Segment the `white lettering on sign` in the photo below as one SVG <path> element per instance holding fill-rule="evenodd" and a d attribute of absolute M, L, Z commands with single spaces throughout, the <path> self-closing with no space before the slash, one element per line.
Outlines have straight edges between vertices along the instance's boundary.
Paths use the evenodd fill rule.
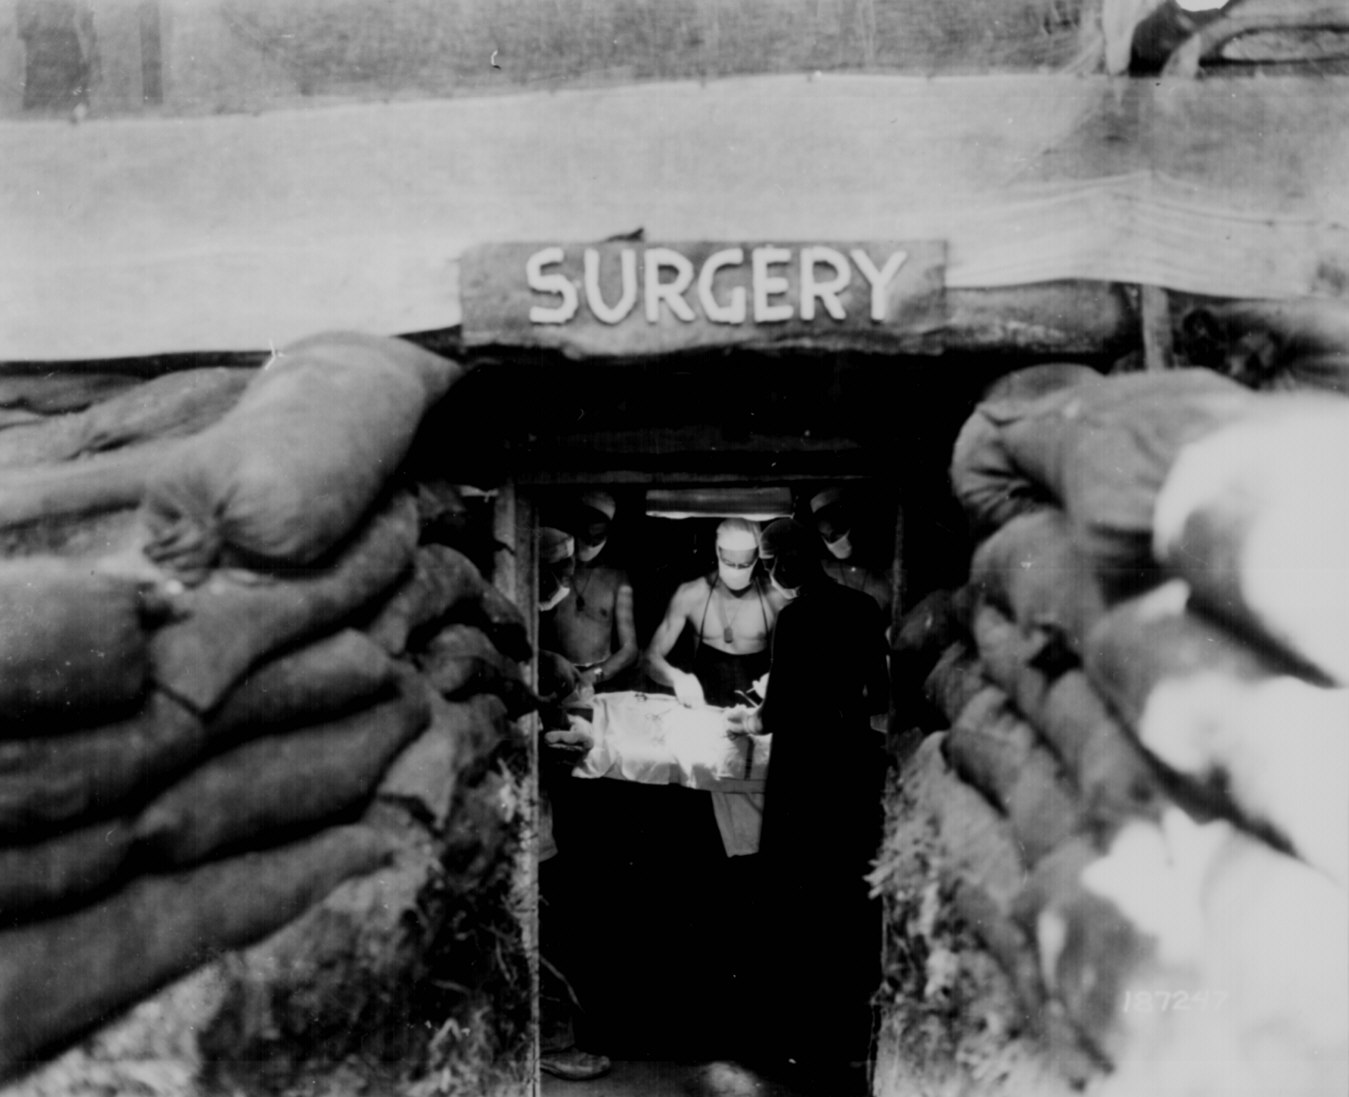
<path fill-rule="evenodd" d="M 694 279 L 693 265 L 686 257 L 670 248 L 659 247 L 649 249 L 645 255 L 645 309 L 648 322 L 657 323 L 659 319 L 659 307 L 662 300 L 680 321 L 691 322 L 696 316 L 682 295 Z M 660 282 L 660 271 L 663 266 L 677 271 L 674 281 L 666 283 Z"/>
<path fill-rule="evenodd" d="M 618 325 L 636 312 L 639 296 L 643 304 L 642 313 L 649 324 L 659 324 L 665 311 L 683 324 L 702 318 L 714 324 L 740 325 L 750 319 L 757 324 L 777 324 L 795 319 L 813 323 L 822 312 L 834 321 L 846 321 L 848 302 L 857 303 L 862 287 L 852 290 L 855 268 L 869 291 L 869 318 L 874 322 L 885 322 L 893 283 L 910 255 L 902 249 L 891 252 L 880 267 L 868 252 L 859 246 L 846 252 L 826 245 L 801 246 L 798 267 L 793 267 L 794 248 L 765 244 L 750 250 L 747 273 L 745 248 L 734 246 L 713 251 L 697 269 L 693 260 L 671 247 L 645 248 L 639 272 L 639 248 L 617 248 L 619 268 L 617 300 L 605 301 L 601 267 L 606 251 L 595 247 L 583 249 L 581 278 L 575 280 L 556 268 L 567 259 L 561 246 L 545 247 L 527 257 L 526 278 L 530 290 L 556 298 L 555 303 L 529 307 L 530 323 L 565 325 L 578 314 L 582 296 L 592 315 L 603 325 Z M 718 290 L 717 279 L 724 272 L 731 284 Z M 794 288 L 789 272 L 799 275 Z"/>
<path fill-rule="evenodd" d="M 599 284 L 600 264 L 600 255 L 597 249 L 587 248 L 584 254 L 584 285 L 587 303 L 597 319 L 606 324 L 617 324 L 631 312 L 636 303 L 638 294 L 637 257 L 633 250 L 623 250 L 620 255 L 621 289 L 618 303 L 610 308 L 603 300 Z"/>
<path fill-rule="evenodd" d="M 790 302 L 774 305 L 769 303 L 770 296 L 786 294 L 791 289 L 785 276 L 770 274 L 770 267 L 789 263 L 792 254 L 788 248 L 772 246 L 756 247 L 751 253 L 752 265 L 753 313 L 755 323 L 772 323 L 790 320 L 795 312 Z"/>
<path fill-rule="evenodd" d="M 563 273 L 543 274 L 543 268 L 563 262 L 564 254 L 562 247 L 549 247 L 531 255 L 526 263 L 526 274 L 529 287 L 540 292 L 561 295 L 562 303 L 553 308 L 532 306 L 529 313 L 530 322 L 538 324 L 563 324 L 574 316 L 578 308 L 578 296 L 575 287 Z"/>
<path fill-rule="evenodd" d="M 705 315 L 711 322 L 727 324 L 742 324 L 746 317 L 746 294 L 743 287 L 734 287 L 729 294 L 729 303 L 725 305 L 718 303 L 713 296 L 713 281 L 716 273 L 725 267 L 742 265 L 745 253 L 739 246 L 715 252 L 706 260 L 699 275 L 698 286 L 699 301 Z"/>
<path fill-rule="evenodd" d="M 814 319 L 816 298 L 820 301 L 833 319 L 842 321 L 847 316 L 838 295 L 851 282 L 851 271 L 845 258 L 835 249 L 823 246 L 803 247 L 801 258 L 801 292 L 800 315 L 803 320 L 810 321 Z M 815 276 L 815 266 L 826 262 L 834 268 L 835 276 L 830 282 L 817 282 Z"/>
<path fill-rule="evenodd" d="M 905 251 L 895 251 L 888 259 L 882 269 L 878 271 L 865 251 L 861 249 L 853 249 L 850 253 L 853 260 L 871 285 L 871 319 L 875 321 L 883 321 L 886 314 L 886 289 L 908 257 Z"/>

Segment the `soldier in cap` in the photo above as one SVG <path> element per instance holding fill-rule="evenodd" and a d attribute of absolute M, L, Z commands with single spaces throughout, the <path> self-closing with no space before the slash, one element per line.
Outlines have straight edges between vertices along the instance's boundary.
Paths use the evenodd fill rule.
<path fill-rule="evenodd" d="M 554 794 L 557 781 L 583 756 L 567 742 L 557 741 L 549 726 L 564 730 L 566 717 L 551 704 L 543 707 L 542 760 L 550 764 L 540 771 L 536 857 L 541 910 L 539 922 L 541 964 L 538 999 L 540 1034 L 540 1070 L 571 1081 L 595 1078 L 608 1072 L 612 1065 L 609 1057 L 577 1047 L 575 995 L 565 975 L 577 966 L 578 913 L 568 899 L 575 891 L 572 878 L 575 870 L 560 853 L 554 837 Z M 538 538 L 540 624 L 550 621 L 560 606 L 571 600 L 577 540 L 569 533 L 556 527 L 543 527 Z M 567 659 L 541 647 L 539 693 L 549 702 L 561 702 L 578 687 L 577 673 Z"/>
<path fill-rule="evenodd" d="M 811 519 L 826 552 L 823 564 L 826 575 L 843 586 L 866 593 L 876 601 L 888 623 L 891 611 L 893 593 L 889 576 L 883 572 L 866 566 L 858 557 L 854 537 L 854 518 L 843 492 L 838 488 L 830 488 L 816 494 L 809 501 Z"/>
<path fill-rule="evenodd" d="M 728 518 L 719 525 L 716 536 L 717 571 L 682 584 L 676 591 L 646 650 L 647 670 L 656 681 L 672 687 L 681 702 L 692 707 L 707 704 L 727 707 L 742 703 L 742 697 L 769 668 L 769 637 L 783 602 L 781 596 L 768 588 L 756 571 L 759 539 L 758 525 L 743 518 Z M 687 625 L 693 630 L 694 654 L 690 670 L 673 667 L 667 658 Z"/>
<path fill-rule="evenodd" d="M 578 670 L 582 687 L 611 688 L 619 675 L 637 662 L 639 655 L 634 618 L 632 585 L 626 572 L 608 561 L 605 552 L 616 509 L 615 499 L 603 491 L 591 491 L 579 496 L 565 522 L 575 540 L 575 559 L 570 596 L 557 603 L 555 614 L 541 621 L 540 646 L 568 658 Z"/>

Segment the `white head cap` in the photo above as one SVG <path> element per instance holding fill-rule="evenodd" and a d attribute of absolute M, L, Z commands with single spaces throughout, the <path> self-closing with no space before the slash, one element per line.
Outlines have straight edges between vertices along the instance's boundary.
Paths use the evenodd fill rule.
<path fill-rule="evenodd" d="M 752 550 L 757 553 L 760 538 L 757 524 L 742 518 L 727 518 L 718 526 L 716 536 L 716 547 L 730 551 L 739 551 Z"/>
<path fill-rule="evenodd" d="M 811 513 L 815 514 L 825 507 L 843 501 L 843 492 L 837 488 L 829 488 L 812 497 L 809 503 Z"/>
<path fill-rule="evenodd" d="M 612 496 L 605 492 L 596 490 L 587 492 L 580 496 L 578 501 L 581 505 L 603 513 L 610 521 L 614 518 L 616 511 L 616 503 Z"/>

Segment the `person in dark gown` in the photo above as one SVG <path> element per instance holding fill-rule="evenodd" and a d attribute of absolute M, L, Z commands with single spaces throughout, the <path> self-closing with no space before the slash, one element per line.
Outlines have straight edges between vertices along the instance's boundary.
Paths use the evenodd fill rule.
<path fill-rule="evenodd" d="M 769 959 L 759 977 L 760 1001 L 754 1017 L 746 1019 L 747 1035 L 759 1053 L 830 1079 L 839 1094 L 864 1086 L 871 1035 L 871 997 L 880 984 L 881 923 L 879 901 L 870 898 L 866 877 L 881 840 L 884 739 L 870 725 L 870 716 L 888 709 L 888 670 L 879 607 L 869 595 L 832 582 L 822 570 L 815 531 L 785 518 L 764 529 L 760 552 L 772 583 L 787 602 L 776 623 L 766 697 L 759 709 L 740 707 L 728 714 L 729 730 L 772 735 L 760 847 L 761 879 L 758 952 Z"/>

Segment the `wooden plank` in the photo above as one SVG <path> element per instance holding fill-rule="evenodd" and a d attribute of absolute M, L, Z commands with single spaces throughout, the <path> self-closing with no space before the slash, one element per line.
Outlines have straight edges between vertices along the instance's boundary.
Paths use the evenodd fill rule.
<path fill-rule="evenodd" d="M 766 242 L 696 242 L 663 244 L 628 241 L 564 246 L 553 243 L 486 244 L 469 249 L 460 260 L 460 284 L 464 342 L 469 347 L 504 345 L 559 350 L 571 357 L 633 357 L 732 347 L 747 349 L 864 349 L 892 353 L 935 353 L 941 346 L 935 337 L 944 325 L 945 244 L 941 241 L 772 243 Z"/>
<path fill-rule="evenodd" d="M 1066 280 L 1015 286 L 980 288 L 947 288 L 946 295 L 948 314 L 941 341 L 946 352 L 995 351 L 1061 355 L 1098 355 L 1106 351 L 1117 356 L 1138 343 L 1138 316 L 1123 287 L 1110 281 Z"/>
<path fill-rule="evenodd" d="M 496 552 L 492 580 L 494 585 L 522 611 L 532 653 L 525 677 L 531 689 L 538 688 L 537 608 L 538 590 L 535 511 L 531 500 L 508 481 L 496 493 L 493 517 L 493 536 L 503 547 Z M 536 857 L 539 813 L 538 757 L 539 717 L 533 711 L 518 722 L 527 744 L 528 774 L 522 790 L 526 820 L 514 878 L 514 903 L 520 914 L 524 951 L 529 960 L 531 1060 L 535 1071 L 534 1092 L 538 1092 L 539 1028 L 539 895 Z"/>
<path fill-rule="evenodd" d="M 1174 368 L 1175 360 L 1170 298 L 1166 290 L 1160 286 L 1145 285 L 1140 287 L 1141 332 L 1146 370 L 1162 370 Z"/>

